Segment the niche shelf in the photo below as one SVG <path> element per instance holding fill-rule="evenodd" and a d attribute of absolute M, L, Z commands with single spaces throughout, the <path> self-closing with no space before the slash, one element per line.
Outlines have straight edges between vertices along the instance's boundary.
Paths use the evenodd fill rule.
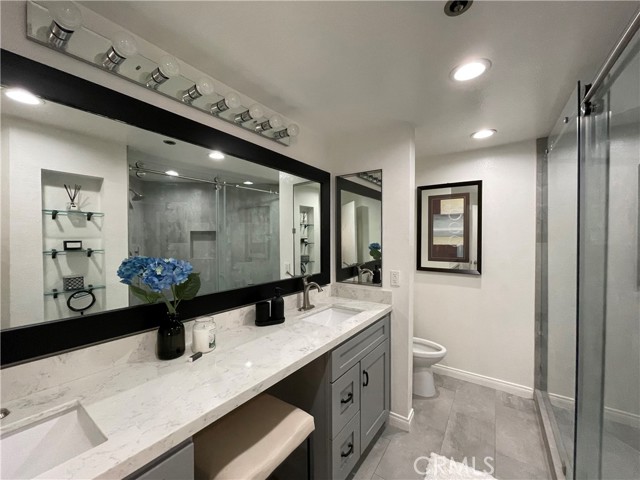
<path fill-rule="evenodd" d="M 53 296 L 54 299 L 58 298 L 59 295 L 63 295 L 70 294 L 80 291 L 92 291 L 98 289 L 103 289 L 107 287 L 103 285 L 93 285 L 89 284 L 84 288 L 67 290 L 63 290 L 53 289 L 50 291 L 45 291 L 44 294 L 46 296 Z"/>
<path fill-rule="evenodd" d="M 83 254 L 87 256 L 87 257 L 91 257 L 94 253 L 104 253 L 104 249 L 96 249 L 86 248 L 88 249 L 68 250 L 60 250 L 54 249 L 42 251 L 44 255 L 51 256 L 53 260 L 60 255 L 64 255 Z"/>

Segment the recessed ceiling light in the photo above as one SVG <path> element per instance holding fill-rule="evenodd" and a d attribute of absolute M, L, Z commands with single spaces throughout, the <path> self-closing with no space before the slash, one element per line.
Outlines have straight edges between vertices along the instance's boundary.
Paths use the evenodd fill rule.
<path fill-rule="evenodd" d="M 25 89 L 17 88 L 11 88 L 6 91 L 6 95 L 13 100 L 22 103 L 30 105 L 40 105 L 45 102 L 33 94 Z"/>
<path fill-rule="evenodd" d="M 252 185 L 255 184 L 251 181 L 244 181 L 243 184 L 248 185 Z"/>
<path fill-rule="evenodd" d="M 494 134 L 498 132 L 494 129 L 484 129 L 476 132 L 471 135 L 472 138 L 477 139 L 483 139 L 488 138 L 494 135 Z"/>
<path fill-rule="evenodd" d="M 179 176 L 179 173 L 177 171 L 173 170 L 169 170 L 165 171 L 165 174 L 171 176 Z"/>
<path fill-rule="evenodd" d="M 479 59 L 457 66 L 451 73 L 451 78 L 457 81 L 467 81 L 476 78 L 486 72 L 491 66 L 491 62 L 486 59 Z"/>
<path fill-rule="evenodd" d="M 176 142 L 172 140 L 166 139 L 162 141 L 164 142 L 163 143 L 167 144 L 168 145 L 172 145 L 170 146 L 176 145 Z"/>
<path fill-rule="evenodd" d="M 212 151 L 209 155 L 209 159 L 210 158 L 214 160 L 221 160 L 225 158 L 225 156 L 222 152 L 215 150 L 216 151 Z"/>

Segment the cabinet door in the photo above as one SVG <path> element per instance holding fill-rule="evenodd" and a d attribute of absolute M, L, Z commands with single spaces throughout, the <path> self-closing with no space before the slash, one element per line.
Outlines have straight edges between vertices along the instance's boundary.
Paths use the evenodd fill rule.
<path fill-rule="evenodd" d="M 361 368 L 361 440 L 360 444 L 361 452 L 365 450 L 375 435 L 385 422 L 389 413 L 389 340 L 386 340 L 370 353 L 362 359 L 360 364 Z"/>

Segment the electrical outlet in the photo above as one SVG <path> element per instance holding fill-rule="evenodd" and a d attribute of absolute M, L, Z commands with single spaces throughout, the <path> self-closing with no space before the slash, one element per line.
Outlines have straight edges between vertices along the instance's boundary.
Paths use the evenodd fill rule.
<path fill-rule="evenodd" d="M 392 287 L 399 287 L 400 285 L 400 271 L 395 270 L 391 270 L 390 273 L 390 282 Z"/>

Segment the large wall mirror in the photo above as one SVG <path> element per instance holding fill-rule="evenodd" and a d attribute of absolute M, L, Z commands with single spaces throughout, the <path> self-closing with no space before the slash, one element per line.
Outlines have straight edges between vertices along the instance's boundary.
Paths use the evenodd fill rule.
<path fill-rule="evenodd" d="M 139 256 L 187 259 L 202 278 L 198 297 L 181 307 L 183 319 L 244 305 L 272 296 L 276 285 L 288 293 L 300 290 L 302 281 L 288 276 L 310 274 L 321 284 L 329 281 L 328 229 L 329 174 L 261 147 L 2 50 L 1 134 L 2 138 L 2 288 L 1 292 L 2 365 L 10 364 L 155 327 L 164 307 L 160 305 L 142 305 L 115 273 L 124 258 Z M 32 105 L 14 101 L 5 94 L 13 87 L 27 88 L 42 100 Z"/>
<path fill-rule="evenodd" d="M 382 286 L 382 170 L 376 170 L 336 177 L 336 279 L 341 282 L 368 285 Z"/>

